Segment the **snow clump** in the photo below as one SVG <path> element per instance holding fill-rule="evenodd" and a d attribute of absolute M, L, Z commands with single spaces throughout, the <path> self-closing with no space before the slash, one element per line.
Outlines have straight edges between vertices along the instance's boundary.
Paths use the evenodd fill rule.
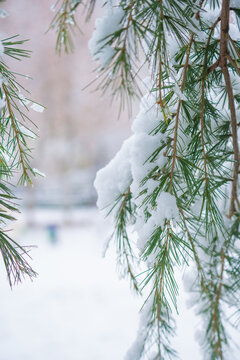
<path fill-rule="evenodd" d="M 106 44 L 109 40 L 109 36 L 120 29 L 122 25 L 121 24 L 124 14 L 124 10 L 120 7 L 108 7 L 105 14 L 102 18 L 98 18 L 95 23 L 95 29 L 93 33 L 92 37 L 89 41 L 88 46 L 91 54 L 94 60 L 100 61 L 103 68 L 107 67 L 111 61 L 115 53 L 114 48 L 107 44 Z"/>
<path fill-rule="evenodd" d="M 109 210 L 108 206 L 113 204 L 118 198 L 118 197 L 127 192 L 130 185 L 132 181 L 132 176 L 130 164 L 130 152 L 132 137 L 128 138 L 130 139 L 125 140 L 120 150 L 110 162 L 105 167 L 98 171 L 95 180 L 94 185 L 98 193 L 98 197 L 97 206 L 107 214 Z"/>

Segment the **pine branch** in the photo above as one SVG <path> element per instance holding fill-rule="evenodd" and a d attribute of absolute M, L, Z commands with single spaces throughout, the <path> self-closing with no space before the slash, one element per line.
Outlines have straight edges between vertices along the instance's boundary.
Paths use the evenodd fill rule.
<path fill-rule="evenodd" d="M 117 245 L 117 250 L 119 257 L 119 262 L 122 269 L 123 267 L 124 274 L 129 276 L 132 285 L 137 294 L 141 294 L 138 283 L 134 274 L 133 268 L 134 257 L 131 245 L 129 240 L 128 233 L 126 227 L 130 219 L 128 218 L 132 216 L 131 212 L 131 207 L 130 203 L 131 199 L 131 193 L 129 187 L 126 192 L 118 199 L 116 201 L 115 205 L 110 209 L 109 214 L 113 211 L 115 207 L 120 206 L 115 215 L 116 228 L 111 237 L 115 237 Z"/>
<path fill-rule="evenodd" d="M 239 209 L 240 209 L 237 191 L 238 182 L 239 160 L 239 149 L 238 145 L 237 124 L 236 113 L 234 99 L 231 82 L 229 74 L 229 72 L 226 66 L 223 66 L 222 69 L 226 85 L 228 95 L 232 124 L 232 136 L 233 140 L 234 156 L 234 170 L 232 188 L 231 202 L 229 214 L 228 216 L 231 217 L 233 216 L 236 210 L 235 205 L 235 201 L 238 205 Z"/>
<path fill-rule="evenodd" d="M 21 246 L 10 237 L 6 228 L 6 222 L 16 220 L 12 214 L 19 211 L 18 206 L 15 202 L 16 198 L 10 189 L 13 183 L 13 178 L 20 169 L 21 175 L 19 181 L 21 183 L 32 183 L 31 179 L 29 174 L 36 175 L 30 164 L 31 151 L 28 146 L 27 141 L 28 137 L 35 138 L 35 133 L 29 129 L 25 124 L 26 120 L 30 122 L 34 125 L 30 118 L 20 109 L 17 103 L 18 102 L 23 106 L 26 111 L 29 111 L 28 103 L 33 104 L 20 91 L 28 92 L 17 80 L 16 76 L 19 75 L 9 69 L 1 55 L 0 64 L 0 73 L 1 77 L 0 92 L 0 100 L 1 104 L 0 109 L 1 120 L 0 125 L 0 176 L 1 180 L 0 185 L 0 250 L 6 270 L 9 283 L 11 287 L 16 283 L 20 282 L 26 275 L 31 279 L 37 275 L 28 262 L 30 247 Z M 17 35 L 1 40 L 1 46 L 4 50 L 5 58 L 8 56 L 14 59 L 19 60 L 30 56 L 30 51 L 19 48 L 25 41 L 16 39 Z M 20 117 L 21 121 L 16 119 Z"/>
<path fill-rule="evenodd" d="M 167 255 L 169 242 L 169 224 L 167 221 L 167 230 L 166 237 L 164 245 L 163 259 L 161 262 L 160 266 L 161 270 L 160 275 L 159 290 L 157 293 L 157 318 L 159 322 L 161 318 L 160 319 L 161 308 L 163 301 L 163 286 L 165 267 L 165 263 Z"/>
<path fill-rule="evenodd" d="M 20 142 L 19 133 L 16 126 L 15 120 L 13 115 L 11 103 L 9 98 L 9 94 L 7 89 L 4 83 L 3 82 L 2 87 L 6 98 L 7 104 L 7 106 L 12 125 L 14 131 L 14 135 L 16 139 L 18 147 L 19 157 L 20 155 L 20 161 L 22 168 L 24 178 L 26 178 L 31 185 L 32 183 L 31 179 L 28 174 L 28 169 L 26 166 L 23 154 L 24 154 L 24 152 Z"/>
<path fill-rule="evenodd" d="M 177 139 L 178 125 L 180 113 L 181 106 L 182 104 L 182 100 L 179 100 L 176 115 L 175 122 L 174 139 L 173 150 L 172 165 L 170 175 L 170 193 L 172 193 L 172 185 L 173 173 L 175 168 L 175 164 L 177 155 Z M 181 92 L 183 93 L 185 85 L 187 72 L 189 64 L 189 60 L 191 49 L 194 39 L 194 33 L 191 33 L 190 39 L 188 45 L 186 54 L 186 58 L 183 71 L 183 77 L 181 87 Z M 195 15 L 195 19 L 198 20 L 199 18 L 200 10 L 203 6 L 204 0 L 201 0 L 199 4 L 199 9 Z"/>
<path fill-rule="evenodd" d="M 238 273 L 235 256 L 231 252 L 239 233 L 232 221 L 239 221 L 237 182 L 239 168 L 236 111 L 240 104 L 240 97 L 235 91 L 234 77 L 240 74 L 238 63 L 239 51 L 239 43 L 229 38 L 229 1 L 211 1 L 210 8 L 215 6 L 221 10 L 220 15 L 213 22 L 206 12 L 207 1 L 201 0 L 197 8 L 196 1 L 168 1 L 155 0 L 151 2 L 134 2 L 134 10 L 130 9 L 131 3 L 120 2 L 124 13 L 124 30 L 131 34 L 132 48 L 124 32 L 120 38 L 121 31 L 111 34 L 106 45 L 111 46 L 115 44 L 136 49 L 140 38 L 144 42 L 143 51 L 144 61 L 150 64 L 152 79 L 149 93 L 143 98 L 139 115 L 134 122 L 129 155 L 129 176 L 132 182 L 131 186 L 132 196 L 131 203 L 135 204 L 134 211 L 129 210 L 137 221 L 135 229 L 139 237 L 137 245 L 140 251 L 141 258 L 147 267 L 141 284 L 143 292 L 146 287 L 152 286 L 148 299 L 153 298 L 151 310 L 153 318 L 145 326 L 145 330 L 151 331 L 157 350 L 152 359 L 165 358 L 163 329 L 168 323 L 173 307 L 177 310 L 178 287 L 174 275 L 174 264 L 181 266 L 193 257 L 198 275 L 192 289 L 198 292 L 201 305 L 200 314 L 207 317 L 205 340 L 207 355 L 214 359 L 223 359 L 227 337 L 225 336 L 223 303 L 227 303 L 226 290 L 233 291 L 233 285 L 227 285 L 227 280 L 223 282 L 224 277 L 236 287 L 236 277 Z M 131 76 L 135 53 L 129 50 L 124 76 Z M 148 336 L 143 336 L 137 359 L 142 359 L 147 353 Z M 119 206 L 120 212 L 127 207 L 127 199 L 123 192 Z M 126 224 L 116 219 L 122 238 L 126 232 Z M 117 56 L 111 59 L 111 63 L 105 73 L 119 64 Z M 231 220 L 226 219 L 225 210 L 230 200 L 229 216 Z M 236 307 L 237 296 L 233 296 L 232 303 Z M 233 138 L 233 150 L 229 144 L 229 138 Z M 236 268 L 232 277 L 231 270 L 234 263 Z M 225 107 L 227 100 L 229 104 L 229 111 Z M 235 164 L 231 170 L 232 157 Z M 127 243 L 132 240 L 126 235 Z M 220 27 L 220 41 L 217 35 Z M 231 121 L 227 117 L 229 112 Z"/>
<path fill-rule="evenodd" d="M 83 1 L 81 0 L 62 0 L 58 10 L 51 23 L 48 30 L 52 29 L 56 29 L 57 35 L 56 46 L 56 50 L 60 56 L 61 54 L 63 46 L 66 54 L 74 51 L 74 44 L 72 38 L 72 34 L 74 34 L 74 29 L 80 30 L 75 20 L 75 12 L 79 5 L 81 5 Z M 93 10 L 95 3 L 91 0 L 90 7 L 90 12 L 87 16 L 89 17 Z M 58 6 L 59 0 L 58 0 L 53 7 L 54 12 L 57 6 Z"/>
<path fill-rule="evenodd" d="M 207 164 L 207 158 L 205 149 L 204 136 L 204 107 L 205 87 L 205 82 L 207 71 L 207 56 L 210 43 L 213 33 L 217 25 L 221 19 L 222 18 L 218 17 L 211 27 L 205 49 L 205 52 L 203 66 L 202 82 L 201 99 L 201 113 L 200 117 L 201 121 L 201 133 L 200 131 L 201 137 L 201 142 L 203 155 L 204 167 L 204 173 L 205 183 L 206 187 L 208 187 L 208 183 Z M 216 62 L 208 72 L 214 70 L 217 66 L 217 62 Z"/>
<path fill-rule="evenodd" d="M 125 35 L 123 40 L 123 44 L 121 50 L 121 54 L 123 58 L 125 58 L 125 54 L 126 50 L 127 41 L 132 20 L 132 15 L 134 7 L 135 2 L 136 1 L 132 0 L 129 6 L 130 11 L 127 19 L 127 23 L 125 29 Z M 122 66 L 121 69 L 121 85 L 124 86 L 125 86 L 124 71 L 124 66 Z"/>
<path fill-rule="evenodd" d="M 179 100 L 176 114 L 175 121 L 174 139 L 173 142 L 173 148 L 172 165 L 170 175 L 170 193 L 172 193 L 172 187 L 173 175 L 175 167 L 175 164 L 177 156 L 177 141 L 178 127 L 180 112 L 181 107 L 182 103 L 182 100 Z M 195 35 L 191 34 L 190 40 L 187 48 L 186 59 L 184 66 L 183 73 L 183 77 L 181 87 L 181 92 L 185 91 L 184 90 L 186 78 L 187 68 L 188 70 L 190 52 L 193 41 L 194 36 Z"/>
<path fill-rule="evenodd" d="M 213 332 L 215 335 L 214 340 L 215 338 L 214 347 L 215 353 L 218 354 L 221 360 L 223 359 L 222 345 L 221 336 L 219 335 L 218 328 L 219 328 L 218 323 L 219 304 L 221 296 L 222 285 L 223 279 L 224 266 L 225 254 L 224 250 L 222 248 L 221 255 L 221 269 L 219 279 L 219 283 L 214 304 L 214 311 L 212 316 L 213 318 Z"/>

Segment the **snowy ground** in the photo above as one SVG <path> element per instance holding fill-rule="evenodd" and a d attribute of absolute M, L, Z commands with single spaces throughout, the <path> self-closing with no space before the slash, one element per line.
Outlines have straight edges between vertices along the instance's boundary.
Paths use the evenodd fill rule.
<path fill-rule="evenodd" d="M 15 239 L 25 244 L 34 244 L 39 247 L 32 250 L 33 266 L 40 276 L 32 282 L 26 281 L 16 287 L 11 291 L 8 286 L 2 266 L 0 282 L 1 288 L 0 311 L 0 360 L 123 360 L 125 352 L 134 340 L 138 324 L 138 312 L 142 301 L 130 292 L 127 280 L 119 280 L 115 270 L 115 253 L 111 248 L 105 259 L 101 257 L 103 243 L 108 231 L 108 227 L 99 216 L 96 210 L 92 208 L 78 211 L 54 211 L 32 210 L 23 214 L 14 227 Z M 197 322 L 194 318 L 193 312 L 185 307 L 183 298 L 180 304 L 181 315 L 178 319 L 178 337 L 175 343 L 183 360 L 198 360 L 202 359 L 198 346 L 194 340 L 194 327 Z"/>

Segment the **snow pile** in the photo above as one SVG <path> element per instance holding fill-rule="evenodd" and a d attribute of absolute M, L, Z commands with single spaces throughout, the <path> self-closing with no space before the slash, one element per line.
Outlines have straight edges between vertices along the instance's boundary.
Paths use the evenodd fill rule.
<path fill-rule="evenodd" d="M 150 136 L 146 134 L 142 133 L 140 134 L 136 134 L 133 139 L 133 143 L 131 151 L 131 162 L 133 177 L 133 182 L 131 186 L 131 190 L 135 197 L 139 192 L 140 183 L 148 173 L 156 167 L 156 163 L 147 161 L 148 159 L 160 145 L 160 139 L 156 136 Z"/>
<path fill-rule="evenodd" d="M 138 359 L 140 358 L 143 351 L 143 347 L 146 337 L 147 339 L 148 334 L 147 327 L 146 329 L 146 324 L 150 322 L 151 318 L 151 313 L 152 297 L 150 297 L 150 298 L 142 310 L 140 316 L 140 321 L 136 339 L 135 340 L 127 352 L 125 356 L 124 360 L 129 360 Z"/>
<path fill-rule="evenodd" d="M 158 200 L 158 204 L 157 209 L 155 212 L 155 218 L 157 219 L 157 223 L 164 225 L 163 224 L 163 219 L 167 219 L 178 218 L 179 213 L 178 208 L 176 202 L 176 198 L 172 195 L 169 193 L 162 191 L 159 196 L 157 202 Z"/>
<path fill-rule="evenodd" d="M 114 48 L 109 45 L 108 42 L 110 38 L 110 35 L 117 31 L 121 28 L 121 24 L 124 14 L 124 10 L 120 7 L 108 7 L 105 14 L 102 18 L 98 18 L 96 21 L 95 26 L 96 27 L 91 39 L 90 39 L 88 44 L 90 52 L 95 60 L 100 61 L 102 67 L 107 67 L 111 61 L 115 53 Z"/>
<path fill-rule="evenodd" d="M 206 4 L 202 10 L 200 14 L 201 14 L 201 19 L 205 22 L 210 26 L 215 22 L 220 15 L 221 10 L 220 6 L 216 5 L 213 9 L 209 4 Z"/>
<path fill-rule="evenodd" d="M 164 148 L 166 139 L 166 135 L 161 132 L 154 133 L 154 131 L 164 120 L 162 114 L 153 95 L 143 97 L 141 104 L 140 111 L 132 125 L 133 134 L 129 139 L 125 141 L 121 149 L 109 164 L 98 172 L 96 178 L 94 185 L 98 194 L 98 200 L 97 205 L 101 210 L 112 205 L 122 195 L 128 191 L 129 187 L 134 198 L 136 204 L 143 201 L 138 196 L 141 189 L 147 189 L 149 194 L 158 186 L 158 182 L 150 177 L 143 186 L 142 181 L 153 169 L 162 170 L 168 158 L 164 154 Z M 168 200 L 174 198 L 173 196 L 166 197 L 164 192 L 159 197 L 156 205 L 166 209 L 158 213 L 158 221 L 162 224 L 164 218 L 174 217 L 176 212 L 172 207 L 172 202 Z M 151 160 L 151 155 L 157 151 L 157 156 Z"/>
<path fill-rule="evenodd" d="M 148 196 L 152 196 L 159 186 L 158 174 L 163 171 L 169 159 L 165 154 L 169 133 L 159 130 L 159 127 L 165 124 L 165 119 L 161 110 L 156 100 L 156 94 L 150 93 L 142 98 L 139 112 L 132 125 L 133 134 L 129 139 L 124 142 L 122 147 L 115 157 L 111 160 L 109 164 L 98 172 L 96 178 L 94 185 L 98 194 L 97 206 L 107 214 L 112 208 L 111 215 L 115 216 L 122 203 L 124 196 L 130 189 L 132 197 L 132 205 L 136 212 L 136 221 L 134 228 L 138 235 L 137 246 L 142 254 L 146 245 L 155 230 L 160 227 L 164 227 L 165 220 L 176 220 L 180 217 L 175 197 L 171 194 L 163 189 L 157 195 L 154 203 L 149 204 L 144 202 Z M 155 256 L 153 253 L 147 264 L 151 266 L 155 260 Z M 146 211 L 148 215 L 146 218 Z"/>
<path fill-rule="evenodd" d="M 97 206 L 106 213 L 108 213 L 109 209 L 108 207 L 114 203 L 121 195 L 127 192 L 130 185 L 132 181 L 132 177 L 130 163 L 130 149 L 132 141 L 131 137 L 123 143 L 123 144 L 120 150 L 112 160 L 102 169 L 98 171 L 94 184 L 95 187 L 98 193 L 98 197 Z"/>
<path fill-rule="evenodd" d="M 158 111 L 156 104 L 156 98 L 153 94 L 149 93 L 144 96 L 141 100 L 140 106 L 140 110 L 137 116 L 132 125 L 132 131 L 135 133 L 146 133 L 148 134 L 159 125 L 159 123 L 163 118 L 162 114 Z"/>
<path fill-rule="evenodd" d="M 178 49 L 178 44 L 176 38 L 173 36 L 172 36 L 170 32 L 166 32 L 166 43 L 168 54 L 171 60 L 172 64 L 175 64 L 175 56 Z"/>
<path fill-rule="evenodd" d="M 167 158 L 163 156 L 165 151 L 161 150 L 153 161 L 149 161 L 152 154 L 159 149 L 166 139 L 166 135 L 160 132 L 154 133 L 155 129 L 164 121 L 162 112 L 159 109 L 159 107 L 156 103 L 156 97 L 150 93 L 142 98 L 140 107 L 140 111 L 133 123 L 132 130 L 134 134 L 132 143 L 131 154 L 131 159 L 130 159 L 133 177 L 133 181 L 131 185 L 131 191 L 136 198 L 139 194 L 139 190 L 142 181 L 153 169 L 157 167 L 160 169 L 165 165 Z M 150 188 L 154 189 L 153 183 Z M 157 182 L 153 180 L 156 184 L 157 187 Z M 150 180 L 149 185 L 152 179 L 148 179 Z"/>
<path fill-rule="evenodd" d="M 169 193 L 162 191 L 157 199 L 157 206 L 152 210 L 150 218 L 145 222 L 144 216 L 139 216 L 139 217 L 135 225 L 135 229 L 138 233 L 138 237 L 137 246 L 140 251 L 140 253 L 143 252 L 146 245 L 154 231 L 159 227 L 163 227 L 165 220 L 169 220 L 173 219 L 177 220 L 179 217 L 179 211 L 177 206 L 175 197 Z M 154 251 L 148 259 L 148 265 L 151 266 L 155 263 L 156 255 Z"/>

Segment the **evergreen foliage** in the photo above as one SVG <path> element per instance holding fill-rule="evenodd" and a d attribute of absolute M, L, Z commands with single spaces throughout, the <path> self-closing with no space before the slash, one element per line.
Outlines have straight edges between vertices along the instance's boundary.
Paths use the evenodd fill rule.
<path fill-rule="evenodd" d="M 73 52 L 74 48 L 73 38 L 72 38 L 75 33 L 76 29 L 80 30 L 75 19 L 75 14 L 77 9 L 81 4 L 87 12 L 86 18 L 89 19 L 95 6 L 96 0 L 90 0 L 86 2 L 82 0 L 57 0 L 51 7 L 52 11 L 57 12 L 54 16 L 50 25 L 49 30 L 56 30 L 57 35 L 56 46 L 56 50 L 60 55 L 63 49 L 67 53 Z"/>
<path fill-rule="evenodd" d="M 239 219 L 240 213 L 239 190 L 239 130 L 240 20 L 240 5 L 237 1 L 193 0 L 182 1 L 172 0 L 143 1 L 139 0 L 121 0 L 105 2 L 105 15 L 96 21 L 96 28 L 88 45 L 94 58 L 99 62 L 98 74 L 99 88 L 103 90 L 110 89 L 114 97 L 119 95 L 123 104 L 129 104 L 134 96 L 142 97 L 140 111 L 132 125 L 133 134 L 124 144 L 113 160 L 96 175 L 95 186 L 98 192 L 98 206 L 107 215 L 112 217 L 115 223 L 113 236 L 124 274 L 128 274 L 135 290 L 140 293 L 145 288 L 149 292 L 143 306 L 139 332 L 135 342 L 127 354 L 125 360 L 140 359 L 174 359 L 178 355 L 171 346 L 170 339 L 174 332 L 173 314 L 177 309 L 178 285 L 175 279 L 175 270 L 194 262 L 195 268 L 192 284 L 188 285 L 198 312 L 203 319 L 203 337 L 201 343 L 204 353 L 204 359 L 226 359 L 230 357 L 231 340 L 226 332 L 227 319 L 231 312 L 234 326 L 239 324 Z M 148 66 L 149 78 L 142 83 L 140 74 L 142 66 Z M 137 276 L 139 263 L 145 270 Z M 137 251 L 132 232 L 137 234 Z"/>
<path fill-rule="evenodd" d="M 97 88 L 103 91 L 110 89 L 114 97 L 121 97 L 121 106 L 130 105 L 134 97 L 141 98 L 140 111 L 132 125 L 133 133 L 110 163 L 97 174 L 95 184 L 98 194 L 98 205 L 105 215 L 111 216 L 115 224 L 112 238 L 115 242 L 122 273 L 128 275 L 136 292 L 147 294 L 143 302 L 142 314 L 137 339 L 126 355 L 125 360 L 142 359 L 175 359 L 177 354 L 170 341 L 175 331 L 174 314 L 177 310 L 178 286 L 175 277 L 175 270 L 194 263 L 193 278 L 188 287 L 195 307 L 202 318 L 204 330 L 201 342 L 205 359 L 230 359 L 231 340 L 225 328 L 230 315 L 234 326 L 239 326 L 240 269 L 239 220 L 240 214 L 239 185 L 240 43 L 240 3 L 236 0 L 110 0 L 105 2 L 105 15 L 96 21 L 96 28 L 89 43 L 89 48 L 95 60 L 99 62 Z M 19 85 L 13 72 L 1 60 L 0 69 L 2 78 L 1 97 L 1 192 L 1 221 L 13 218 L 5 211 L 18 209 L 8 183 L 16 169 L 21 169 L 20 183 L 31 182 L 30 175 L 34 173 L 29 164 L 29 151 L 26 140 L 26 133 L 21 130 L 20 123 L 16 116 L 20 116 L 23 127 L 28 118 L 16 104 L 19 100 L 27 111 L 26 101 L 19 94 Z M 74 15 L 76 9 L 82 5 L 88 19 L 92 12 L 96 1 L 60 0 L 55 3 L 56 14 L 50 26 L 57 31 L 57 50 L 60 54 L 63 48 L 66 52 L 73 51 L 72 33 L 77 26 Z M 1 229 L 1 249 L 10 281 L 20 279 L 21 274 L 35 275 L 23 257 L 28 253 L 8 237 L 5 231 Z M 4 53 L 18 59 L 30 54 L 15 47 L 21 43 L 13 39 L 3 39 Z M 141 68 L 149 69 L 149 79 L 141 80 Z M 132 235 L 132 229 L 137 235 L 137 244 Z"/>
<path fill-rule="evenodd" d="M 0 127 L 0 134 L 1 138 L 0 147 L 0 166 L 1 170 L 0 183 L 0 249 L 6 269 L 10 286 L 22 280 L 23 277 L 27 276 L 31 278 L 37 275 L 28 263 L 30 247 L 21 246 L 12 239 L 9 233 L 8 223 L 15 220 L 13 213 L 19 212 L 18 205 L 18 200 L 13 194 L 15 180 L 17 176 L 19 177 L 18 184 L 25 185 L 28 183 L 32 184 L 31 177 L 36 175 L 36 169 L 32 169 L 30 164 L 31 152 L 28 143 L 29 138 L 33 139 L 37 136 L 29 127 L 31 121 L 28 115 L 29 107 L 37 107 L 37 111 L 41 106 L 27 99 L 28 94 L 27 90 L 19 83 L 18 79 L 20 75 L 11 70 L 6 63 L 6 59 L 10 57 L 16 60 L 20 60 L 30 56 L 30 51 L 22 49 L 22 46 L 27 40 L 18 40 L 17 36 L 12 37 L 1 40 L 0 45 L 0 113 L 1 120 Z"/>

